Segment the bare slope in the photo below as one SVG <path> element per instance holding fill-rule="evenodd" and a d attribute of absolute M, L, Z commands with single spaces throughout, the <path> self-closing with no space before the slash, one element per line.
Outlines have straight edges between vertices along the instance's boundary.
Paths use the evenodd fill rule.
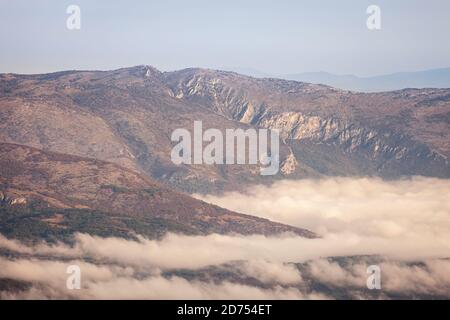
<path fill-rule="evenodd" d="M 174 191 L 134 171 L 109 162 L 69 155 L 44 151 L 21 145 L 0 143 L 0 233 L 13 237 L 37 239 L 65 239 L 75 232 L 84 232 L 101 235 L 130 236 L 135 232 L 150 237 L 158 237 L 168 231 L 190 234 L 228 233 L 249 234 L 274 234 L 284 232 L 292 232 L 305 237 L 314 237 L 314 234 L 308 231 L 258 218 L 229 211 L 192 198 L 187 195 Z"/>

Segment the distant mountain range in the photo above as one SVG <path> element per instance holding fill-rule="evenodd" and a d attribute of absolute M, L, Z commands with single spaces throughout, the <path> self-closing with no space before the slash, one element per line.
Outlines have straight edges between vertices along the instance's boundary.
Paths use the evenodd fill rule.
<path fill-rule="evenodd" d="M 273 77 L 299 81 L 316 84 L 322 84 L 342 89 L 363 92 L 377 92 L 399 90 L 407 88 L 450 88 L 450 68 L 444 68 L 421 71 L 413 72 L 402 72 L 370 77 L 360 77 L 353 75 L 339 75 L 326 72 L 310 72 L 291 74 L 286 75 L 280 74 L 270 74 L 249 68 L 227 68 L 225 69 L 258 78 Z"/>

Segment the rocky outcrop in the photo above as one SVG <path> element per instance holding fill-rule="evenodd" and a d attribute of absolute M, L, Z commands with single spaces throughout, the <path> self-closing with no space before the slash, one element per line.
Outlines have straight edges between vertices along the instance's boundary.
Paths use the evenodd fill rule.
<path fill-rule="evenodd" d="M 26 205 L 27 203 L 27 199 L 26 197 L 18 196 L 9 196 L 5 193 L 1 191 L 0 192 L 0 204 L 13 206 L 16 205 Z"/>
<path fill-rule="evenodd" d="M 288 156 L 285 161 L 281 163 L 280 170 L 284 176 L 289 176 L 289 175 L 294 173 L 298 164 L 298 162 L 295 156 L 292 152 L 288 155 Z"/>
<path fill-rule="evenodd" d="M 276 79 L 255 79 L 232 73 L 227 73 L 209 70 L 188 69 L 167 76 L 169 85 L 180 99 L 197 102 L 230 119 L 262 128 L 279 129 L 283 140 L 288 144 L 316 144 L 313 149 L 304 150 L 304 152 L 321 151 L 328 153 L 333 150 L 329 148 L 325 151 L 324 146 L 332 145 L 338 147 L 336 157 L 348 157 L 341 162 L 351 163 L 356 170 L 347 171 L 349 174 L 368 175 L 379 175 L 389 177 L 418 174 L 445 177 L 450 177 L 450 164 L 448 158 L 450 151 L 450 142 L 439 139 L 442 134 L 450 139 L 450 131 L 444 116 L 450 109 L 449 90 L 423 89 L 421 95 L 414 91 L 406 91 L 376 94 L 357 94 L 320 85 L 314 85 Z M 431 139 L 429 134 L 425 135 L 420 129 L 431 131 L 429 123 L 420 124 L 425 116 L 411 113 L 411 108 L 421 107 L 420 113 L 443 114 L 433 118 L 440 126 L 434 124 L 435 139 Z M 301 158 L 305 156 L 298 146 L 285 162 L 281 172 L 293 173 Z M 327 167 L 327 174 L 345 174 L 346 170 L 336 162 L 336 169 L 331 162 Z M 310 161 L 311 166 L 320 172 L 321 168 L 314 166 L 315 161 Z M 433 103 L 424 103 L 431 100 L 436 102 L 433 109 Z"/>

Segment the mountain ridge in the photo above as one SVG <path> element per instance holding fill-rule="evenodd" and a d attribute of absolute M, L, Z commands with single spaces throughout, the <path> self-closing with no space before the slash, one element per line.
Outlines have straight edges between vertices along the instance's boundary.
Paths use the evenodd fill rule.
<path fill-rule="evenodd" d="M 232 72 L 193 68 L 163 73 L 150 66 L 142 65 L 110 71 L 75 71 L 38 75 L 0 75 L 0 141 L 29 145 L 40 149 L 106 160 L 143 173 L 173 187 L 190 193 L 221 192 L 260 183 L 270 183 L 278 179 L 345 175 L 372 175 L 391 178 L 407 175 L 449 177 L 450 133 L 448 121 L 450 110 L 450 89 L 408 89 L 385 93 L 361 94 L 326 86 L 273 78 L 257 79 Z M 170 135 L 177 128 L 191 128 L 196 120 L 202 121 L 205 128 L 243 128 L 257 128 L 280 129 L 282 133 L 280 174 L 272 177 L 259 177 L 257 166 L 198 166 L 174 165 L 170 159 L 171 142 Z"/>
<path fill-rule="evenodd" d="M 310 238 L 317 237 L 312 232 L 259 218 L 226 210 L 175 191 L 139 173 L 116 164 L 94 159 L 52 152 L 47 152 L 31 147 L 15 144 L 0 143 L 0 231 L 3 235 L 22 238 L 32 238 L 40 236 L 50 240 L 68 240 L 74 232 L 85 232 L 105 236 L 132 237 L 134 233 L 156 239 L 168 232 L 202 235 L 213 233 L 226 234 L 230 233 L 271 235 L 287 232 Z"/>
<path fill-rule="evenodd" d="M 371 76 L 359 76 L 352 74 L 338 74 L 325 71 L 318 71 L 283 74 L 278 73 L 274 74 L 265 73 L 255 69 L 247 68 L 226 68 L 226 70 L 232 71 L 249 76 L 257 78 L 276 78 L 317 84 L 321 84 L 341 89 L 364 93 L 394 91 L 406 89 L 445 88 L 450 88 L 450 67 L 437 68 L 415 71 L 403 71 Z"/>
<path fill-rule="evenodd" d="M 353 75 L 339 75 L 326 72 L 313 72 L 294 74 L 283 76 L 287 79 L 303 81 L 315 83 L 320 83 L 343 89 L 362 92 L 375 92 L 392 91 L 413 88 L 421 89 L 426 88 L 450 88 L 450 68 L 439 68 L 417 71 L 397 72 L 375 76 L 360 77 Z"/>

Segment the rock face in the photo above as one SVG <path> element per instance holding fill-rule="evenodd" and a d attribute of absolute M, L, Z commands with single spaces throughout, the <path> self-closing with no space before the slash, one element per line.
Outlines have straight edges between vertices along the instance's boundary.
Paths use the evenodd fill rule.
<path fill-rule="evenodd" d="M 67 240 L 74 232 L 83 232 L 105 236 L 131 236 L 136 233 L 152 238 L 158 237 L 169 231 L 188 234 L 230 233 L 270 235 L 285 232 L 290 232 L 306 237 L 315 237 L 313 232 L 226 210 L 192 198 L 187 195 L 173 191 L 139 173 L 115 164 L 94 159 L 43 151 L 30 147 L 12 144 L 0 143 L 0 233 L 6 236 L 27 239 Z"/>
<path fill-rule="evenodd" d="M 254 183 L 269 183 L 276 179 L 287 178 L 317 177 L 324 175 L 373 175 L 391 178 L 407 175 L 421 175 L 450 178 L 450 89 L 415 89 L 390 92 L 364 94 L 335 89 L 330 87 L 277 79 L 257 79 L 230 72 L 198 69 L 188 69 L 172 72 L 161 72 L 147 65 L 111 71 L 72 71 L 41 75 L 0 75 L 0 141 L 28 145 L 41 149 L 103 160 L 143 173 L 177 189 L 189 192 L 217 192 L 237 189 Z M 197 165 L 174 165 L 169 157 L 173 144 L 170 139 L 171 133 L 178 128 L 192 129 L 195 120 L 203 122 L 204 129 L 211 128 L 226 129 L 259 127 L 281 129 L 283 140 L 280 157 L 281 169 L 278 175 L 261 177 L 257 166 Z"/>
<path fill-rule="evenodd" d="M 165 74 L 166 81 L 177 97 L 200 104 L 230 119 L 259 127 L 280 129 L 285 142 L 292 147 L 296 161 L 305 165 L 322 174 L 335 175 L 377 175 L 385 177 L 396 177 L 404 175 L 425 175 L 441 177 L 450 177 L 450 89 L 409 89 L 392 92 L 364 94 L 335 89 L 330 87 L 276 79 L 256 79 L 229 72 L 195 69 L 189 69 Z M 320 155 L 328 154 L 326 160 Z"/>

